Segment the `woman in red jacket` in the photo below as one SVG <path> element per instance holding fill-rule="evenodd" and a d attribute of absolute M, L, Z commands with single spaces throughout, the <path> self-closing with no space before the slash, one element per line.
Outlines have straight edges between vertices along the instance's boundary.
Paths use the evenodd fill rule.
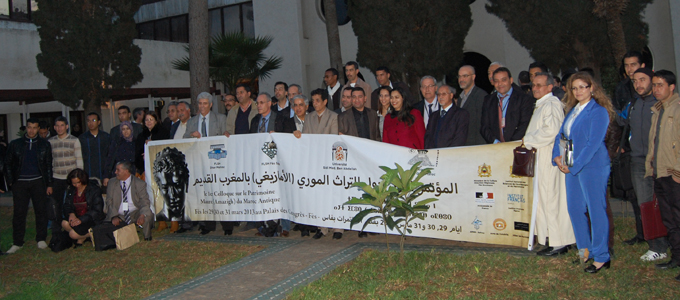
<path fill-rule="evenodd" d="M 390 112 L 385 118 L 383 128 L 383 142 L 415 149 L 423 149 L 424 143 L 425 128 L 423 119 L 419 111 L 411 108 L 408 104 L 404 102 L 403 92 L 401 88 L 396 88 L 390 92 Z"/>

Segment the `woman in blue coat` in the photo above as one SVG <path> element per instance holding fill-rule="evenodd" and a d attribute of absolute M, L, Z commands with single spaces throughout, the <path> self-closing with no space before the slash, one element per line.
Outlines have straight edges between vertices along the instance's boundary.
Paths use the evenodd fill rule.
<path fill-rule="evenodd" d="M 606 201 L 607 183 L 610 172 L 610 161 L 604 141 L 610 119 L 613 115 L 613 108 L 610 100 L 603 92 L 601 88 L 587 72 L 580 72 L 570 76 L 567 86 L 566 109 L 567 113 L 560 131 L 556 137 L 553 152 L 553 162 L 566 176 L 567 199 L 568 209 L 581 259 L 586 263 L 591 257 L 595 261 L 584 270 L 589 273 L 596 273 L 603 268 L 607 269 L 610 265 L 610 258 L 608 246 L 609 225 L 606 210 Z M 564 138 L 571 140 L 573 144 L 573 159 L 571 164 L 564 161 L 561 152 L 561 140 Z"/>

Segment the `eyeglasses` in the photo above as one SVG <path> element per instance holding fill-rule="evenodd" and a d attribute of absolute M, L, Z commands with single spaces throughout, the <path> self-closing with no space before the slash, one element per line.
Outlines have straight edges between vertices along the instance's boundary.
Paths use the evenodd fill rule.
<path fill-rule="evenodd" d="M 422 88 L 427 89 L 435 88 L 437 86 L 435 85 L 428 85 L 426 86 L 422 86 Z"/>
<path fill-rule="evenodd" d="M 574 92 L 587 89 L 591 87 L 591 85 L 586 85 L 588 86 L 583 86 L 573 87 L 571 88 L 573 92 Z"/>
<path fill-rule="evenodd" d="M 445 92 L 443 93 L 437 93 L 436 95 L 439 97 L 443 97 L 449 94 L 453 94 L 449 92 Z"/>
<path fill-rule="evenodd" d="M 532 84 L 531 87 L 534 88 L 532 87 L 537 87 L 539 88 L 549 86 L 546 84 Z"/>
<path fill-rule="evenodd" d="M 469 74 L 465 74 L 463 75 L 458 75 L 457 78 L 459 79 L 463 78 L 466 79 L 471 76 L 473 75 Z"/>

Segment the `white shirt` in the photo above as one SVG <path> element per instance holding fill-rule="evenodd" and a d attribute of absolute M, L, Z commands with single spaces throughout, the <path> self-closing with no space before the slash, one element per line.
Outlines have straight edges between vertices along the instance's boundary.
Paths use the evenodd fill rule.
<path fill-rule="evenodd" d="M 209 113 L 205 116 L 199 114 L 198 127 L 198 131 L 201 135 L 201 137 L 204 137 L 202 131 L 202 124 L 204 119 L 202 118 L 205 118 L 206 129 L 206 133 L 205 137 L 208 137 L 209 135 L 210 129 L 209 131 L 210 126 L 209 117 Z"/>
<path fill-rule="evenodd" d="M 137 209 L 134 204 L 132 200 L 131 193 L 131 179 L 132 175 L 125 180 L 120 182 L 120 186 L 119 187 L 122 191 L 123 183 L 124 181 L 127 191 L 126 191 L 128 202 L 128 211 L 131 213 Z M 125 212 L 124 208 L 125 204 L 123 202 L 124 196 L 123 198 L 121 193 L 121 204 L 119 208 L 118 213 L 120 216 L 124 216 Z"/>
<path fill-rule="evenodd" d="M 182 139 L 184 134 L 186 131 L 188 121 L 185 123 L 180 123 L 174 136 L 173 139 Z"/>
<path fill-rule="evenodd" d="M 585 107 L 586 107 L 593 101 L 589 101 L 584 105 L 582 106 L 580 102 L 573 108 L 573 111 L 565 122 L 564 131 L 565 136 L 570 139 L 571 129 L 575 120 Z"/>
<path fill-rule="evenodd" d="M 425 127 L 427 127 L 429 119 L 429 114 L 439 110 L 439 104 L 437 100 L 437 96 L 436 95 L 432 103 L 428 103 L 427 99 L 422 101 L 424 101 L 423 113 L 423 117 L 425 125 Z M 432 104 L 432 108 L 430 111 L 430 104 Z"/>

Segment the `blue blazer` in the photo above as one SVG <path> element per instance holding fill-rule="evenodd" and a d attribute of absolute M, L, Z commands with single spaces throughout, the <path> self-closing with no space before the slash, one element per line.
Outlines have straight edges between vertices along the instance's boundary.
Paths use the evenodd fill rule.
<path fill-rule="evenodd" d="M 573 166 L 569 168 L 571 174 L 575 176 L 584 168 L 598 168 L 610 165 L 610 160 L 605 143 L 605 137 L 609 123 L 609 115 L 606 109 L 598 104 L 593 99 L 575 119 L 571 128 L 571 134 L 568 138 L 573 139 L 574 155 L 574 161 Z M 560 156 L 560 139 L 564 129 L 564 125 L 574 111 L 573 108 L 567 115 L 563 124 L 557 136 L 556 136 L 552 154 L 553 160 L 553 165 L 555 165 L 554 158 Z"/>

